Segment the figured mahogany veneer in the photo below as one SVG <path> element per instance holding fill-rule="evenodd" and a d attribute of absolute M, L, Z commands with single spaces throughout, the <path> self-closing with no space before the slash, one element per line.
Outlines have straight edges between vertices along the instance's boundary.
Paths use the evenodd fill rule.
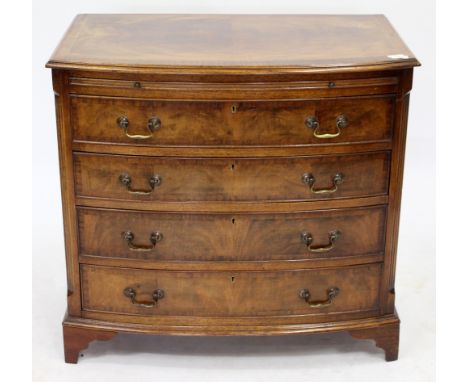
<path fill-rule="evenodd" d="M 268 272 L 194 272 L 140 270 L 124 268 L 112 268 L 88 265 L 81 265 L 82 291 L 82 302 L 84 311 L 107 312 L 148 316 L 234 317 L 300 315 L 321 315 L 324 321 L 327 314 L 333 314 L 357 311 L 375 311 L 378 306 L 378 298 L 381 263 L 369 265 L 329 269 Z M 312 308 L 298 295 L 302 289 L 308 289 L 311 294 L 311 299 L 319 301 L 327 299 L 327 290 L 334 287 L 340 291 L 331 304 L 322 307 Z M 133 288 L 136 293 L 136 299 L 152 303 L 154 290 L 161 289 L 165 295 L 151 307 L 134 303 L 122 292 L 127 288 Z M 133 321 L 129 316 L 128 321 Z"/>
<path fill-rule="evenodd" d="M 78 15 L 47 65 L 52 69 L 56 106 L 68 282 L 68 310 L 63 323 L 65 362 L 76 363 L 80 352 L 93 340 L 108 340 L 120 332 L 185 335 L 273 335 L 349 331 L 355 338 L 374 339 L 390 361 L 398 357 L 399 320 L 395 310 L 395 267 L 408 106 L 414 66 L 420 65 L 383 16 L 151 15 Z"/>
<path fill-rule="evenodd" d="M 226 214 L 166 213 L 78 208 L 78 220 L 81 254 L 112 258 L 124 258 L 157 261 L 225 261 L 306 260 L 338 258 L 365 255 L 381 255 L 385 247 L 385 231 L 386 209 L 383 205 L 350 209 L 322 210 L 307 212 L 285 213 Z M 160 232 L 163 238 L 152 247 L 143 250 L 133 249 L 122 235 L 126 232 L 131 232 L 134 236 L 133 244 L 145 247 L 151 246 L 151 233 Z M 330 232 L 339 231 L 340 233 L 332 249 L 320 252 L 318 248 L 327 247 L 330 242 Z M 301 238 L 304 231 L 312 235 L 312 252 Z"/>
<path fill-rule="evenodd" d="M 131 156 L 113 156 L 78 153 L 74 154 L 76 190 L 77 196 L 84 197 L 143 201 L 278 201 L 314 200 L 387 195 L 390 166 L 390 156 L 387 151 L 369 154 L 309 157 L 267 158 L 232 158 L 228 159 L 172 158 L 154 158 Z M 338 174 L 343 176 L 335 192 L 313 193 L 310 185 L 305 183 L 303 177 L 305 173 L 314 177 L 313 190 L 332 189 L 334 177 Z M 127 175 L 131 178 L 130 190 L 121 180 L 121 175 Z M 161 183 L 151 187 L 151 178 L 157 175 Z M 131 192 L 133 190 L 149 191 L 143 194 Z"/>
<path fill-rule="evenodd" d="M 386 96 L 338 98 L 302 101 L 242 101 L 220 102 L 198 101 L 144 101 L 132 99 L 104 98 L 77 96 L 71 98 L 72 118 L 74 141 L 118 143 L 129 144 L 128 139 L 117 123 L 118 118 L 124 116 L 128 119 L 128 132 L 132 134 L 150 135 L 147 125 L 149 119 L 157 117 L 160 121 L 160 127 L 147 139 L 137 141 L 132 144 L 156 146 L 274 146 L 319 145 L 328 144 L 324 140 L 314 136 L 314 128 L 305 128 L 306 119 L 311 116 L 315 117 L 320 125 L 317 130 L 321 134 L 337 132 L 337 118 L 345 114 L 348 123 L 333 143 L 349 142 L 356 143 L 363 142 L 390 141 L 392 132 L 391 125 L 394 102 L 394 96 Z"/>

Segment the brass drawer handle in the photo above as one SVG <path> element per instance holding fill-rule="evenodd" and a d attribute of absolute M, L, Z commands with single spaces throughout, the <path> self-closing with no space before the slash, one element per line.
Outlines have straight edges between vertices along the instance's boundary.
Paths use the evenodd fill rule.
<path fill-rule="evenodd" d="M 153 301 L 138 301 L 136 298 L 136 290 L 130 287 L 128 287 L 123 290 L 123 294 L 131 300 L 132 304 L 143 307 L 147 308 L 151 308 L 155 306 L 158 301 L 163 298 L 164 298 L 164 291 L 161 289 L 155 289 L 152 295 Z"/>
<path fill-rule="evenodd" d="M 149 180 L 150 189 L 148 190 L 134 189 L 131 187 L 131 181 L 132 183 L 131 177 L 127 174 L 121 174 L 119 177 L 119 181 L 125 186 L 126 186 L 128 192 L 132 194 L 136 194 L 145 195 L 151 194 L 153 192 L 154 188 L 160 185 L 162 181 L 162 178 L 158 175 L 153 175 Z"/>
<path fill-rule="evenodd" d="M 331 304 L 334 298 L 337 297 L 340 291 L 338 287 L 330 287 L 327 291 L 328 298 L 326 300 L 320 301 L 310 301 L 310 293 L 308 289 L 303 289 L 299 292 L 299 296 L 300 298 L 305 300 L 309 307 L 314 308 L 318 308 L 325 307 Z"/>
<path fill-rule="evenodd" d="M 163 236 L 160 232 L 155 232 L 151 233 L 150 238 L 150 242 L 153 244 L 147 245 L 137 245 L 133 243 L 134 238 L 134 234 L 131 231 L 127 231 L 122 233 L 122 237 L 125 242 L 126 242 L 128 247 L 130 250 L 144 252 L 153 250 L 156 246 L 157 243 L 162 240 Z"/>
<path fill-rule="evenodd" d="M 325 246 L 312 246 L 313 238 L 312 234 L 308 232 L 304 232 L 300 235 L 302 240 L 306 245 L 309 251 L 315 253 L 319 253 L 331 251 L 333 249 L 336 242 L 339 238 L 341 236 L 341 232 L 339 230 L 335 230 L 330 232 L 329 233 L 329 242 L 330 243 Z"/>
<path fill-rule="evenodd" d="M 151 138 L 153 135 L 154 131 L 158 130 L 161 126 L 161 120 L 157 117 L 153 117 L 148 120 L 147 127 L 151 134 L 147 135 L 138 135 L 130 134 L 129 135 L 128 130 L 130 123 L 129 119 L 125 116 L 121 116 L 117 118 L 117 125 L 124 130 L 126 136 L 132 139 L 138 139 L 142 140 Z"/>
<path fill-rule="evenodd" d="M 339 115 L 336 119 L 335 123 L 336 123 L 337 133 L 322 133 L 324 134 L 319 133 L 320 129 L 320 125 L 317 118 L 315 116 L 311 116 L 307 117 L 305 121 L 305 125 L 309 128 L 314 129 L 313 134 L 316 138 L 322 139 L 333 138 L 338 137 L 341 133 L 341 129 L 348 126 L 348 119 L 346 115 Z"/>
<path fill-rule="evenodd" d="M 344 179 L 344 175 L 341 173 L 336 173 L 332 179 L 333 185 L 331 188 L 318 189 L 314 189 L 315 178 L 314 177 L 311 173 L 306 173 L 302 175 L 302 179 L 303 183 L 309 186 L 311 193 L 316 194 L 327 194 L 336 192 L 338 189 L 338 185 L 342 183 Z"/>

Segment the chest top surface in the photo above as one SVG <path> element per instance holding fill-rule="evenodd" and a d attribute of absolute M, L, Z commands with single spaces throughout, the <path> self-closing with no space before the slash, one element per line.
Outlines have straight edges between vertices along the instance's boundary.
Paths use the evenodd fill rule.
<path fill-rule="evenodd" d="M 84 14 L 77 16 L 46 66 L 54 68 L 76 69 L 122 70 L 129 69 L 188 68 L 246 70 L 254 70 L 260 67 L 303 70 L 310 72 L 329 72 L 346 70 L 397 69 L 413 67 L 420 64 L 383 15 L 218 15 Z"/>

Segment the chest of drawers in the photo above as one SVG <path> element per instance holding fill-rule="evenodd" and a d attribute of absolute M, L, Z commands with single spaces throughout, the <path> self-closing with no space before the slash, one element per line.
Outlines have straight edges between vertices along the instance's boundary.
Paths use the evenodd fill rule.
<path fill-rule="evenodd" d="M 55 93 L 68 283 L 68 309 L 63 323 L 65 362 L 76 363 L 79 352 L 94 340 L 106 340 L 121 332 L 187 335 L 273 335 L 349 331 L 355 338 L 372 339 L 385 351 L 387 360 L 398 359 L 399 320 L 395 308 L 395 268 L 408 106 L 413 67 L 420 65 L 383 16 L 79 15 L 75 20 L 47 65 L 51 69 Z"/>

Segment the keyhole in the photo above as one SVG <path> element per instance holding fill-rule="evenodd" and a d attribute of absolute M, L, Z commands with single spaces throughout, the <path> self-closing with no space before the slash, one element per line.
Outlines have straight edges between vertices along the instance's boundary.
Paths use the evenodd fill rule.
<path fill-rule="evenodd" d="M 235 277 L 233 276 L 231 276 L 231 282 L 234 283 L 235 279 Z"/>
<path fill-rule="evenodd" d="M 237 105 L 232 105 L 231 107 L 231 111 L 232 113 L 236 113 L 237 111 Z"/>
<path fill-rule="evenodd" d="M 235 164 L 231 164 L 231 171 L 234 171 L 235 167 Z"/>
<path fill-rule="evenodd" d="M 235 224 L 235 218 L 232 218 L 231 220 L 232 224 Z"/>

